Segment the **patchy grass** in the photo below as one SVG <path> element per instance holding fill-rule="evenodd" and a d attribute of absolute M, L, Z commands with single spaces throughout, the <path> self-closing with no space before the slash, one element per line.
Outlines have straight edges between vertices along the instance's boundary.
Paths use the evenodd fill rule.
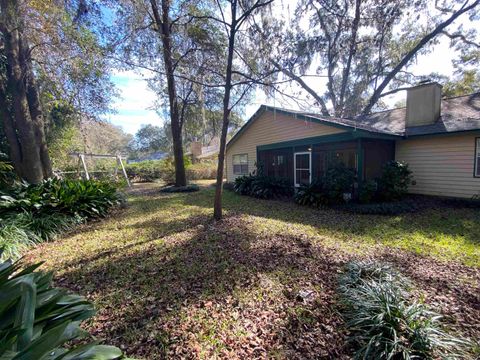
<path fill-rule="evenodd" d="M 235 359 L 268 358 L 283 359 L 318 358 L 350 358 L 351 352 L 345 342 L 343 323 L 337 312 L 335 295 L 338 275 L 344 263 L 352 258 L 373 257 L 392 262 L 417 283 L 419 296 L 446 315 L 452 329 L 472 338 L 480 338 L 480 243 L 480 213 L 473 209 L 434 208 L 415 213 L 392 217 L 349 214 L 332 210 L 315 210 L 280 201 L 264 201 L 224 192 L 225 220 L 216 223 L 211 220 L 214 190 L 207 181 L 201 181 L 201 192 L 185 194 L 165 194 L 158 191 L 159 185 L 149 184 L 137 186 L 130 192 L 129 207 L 108 219 L 84 226 L 75 233 L 59 241 L 41 245 L 27 255 L 28 262 L 46 260 L 46 267 L 55 269 L 57 283 L 88 296 L 96 303 L 99 311 L 89 327 L 95 335 L 123 348 L 134 357 L 151 359 L 174 358 L 228 358 Z M 302 291 L 311 294 L 307 299 L 299 296 Z"/>

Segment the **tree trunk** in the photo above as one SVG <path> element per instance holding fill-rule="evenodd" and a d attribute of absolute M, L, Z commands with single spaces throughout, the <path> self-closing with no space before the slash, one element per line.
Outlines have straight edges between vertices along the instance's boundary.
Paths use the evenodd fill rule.
<path fill-rule="evenodd" d="M 170 8 L 170 0 L 162 0 L 162 17 L 160 15 L 156 0 L 150 0 L 153 14 L 157 28 L 160 33 L 163 46 L 163 55 L 165 70 L 167 81 L 167 87 L 169 99 L 171 127 L 172 133 L 173 149 L 175 168 L 175 186 L 186 186 L 187 182 L 184 161 L 184 157 L 182 135 L 182 129 L 183 125 L 180 118 L 174 73 L 172 54 L 169 12 Z"/>
<path fill-rule="evenodd" d="M 0 0 L 0 7 L 1 14 L 0 23 L 0 30 L 3 34 L 4 42 L 4 49 L 7 62 L 6 80 L 7 85 L 0 93 L 2 98 L 0 102 L 5 106 L 2 112 L 5 130 L 10 149 L 10 155 L 18 175 L 31 183 L 37 183 L 52 175 L 51 164 L 45 137 L 43 118 L 43 114 L 35 82 L 29 47 L 23 36 L 23 26 L 18 9 L 18 2 L 11 0 Z M 7 93 L 11 99 L 11 105 L 7 99 Z"/>
<path fill-rule="evenodd" d="M 232 13 L 232 17 L 229 37 L 228 50 L 226 73 L 225 90 L 223 104 L 223 113 L 222 130 L 220 140 L 220 145 L 218 159 L 215 196 L 214 203 L 214 220 L 221 220 L 222 216 L 222 202 L 223 182 L 227 134 L 229 125 L 230 107 L 230 98 L 232 78 L 232 67 L 235 42 L 236 28 L 236 0 L 231 1 Z"/>

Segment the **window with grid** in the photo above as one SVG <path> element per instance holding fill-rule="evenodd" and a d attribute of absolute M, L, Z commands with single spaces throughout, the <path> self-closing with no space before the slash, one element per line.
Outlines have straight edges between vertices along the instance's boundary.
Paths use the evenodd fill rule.
<path fill-rule="evenodd" d="M 243 175 L 248 174 L 248 154 L 236 154 L 238 155 L 233 155 L 233 173 L 236 175 Z"/>

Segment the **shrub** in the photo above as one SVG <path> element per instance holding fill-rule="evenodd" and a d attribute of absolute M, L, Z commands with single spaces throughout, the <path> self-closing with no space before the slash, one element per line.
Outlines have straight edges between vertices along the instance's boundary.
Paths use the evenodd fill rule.
<path fill-rule="evenodd" d="M 355 357 L 365 359 L 411 359 L 415 358 L 426 359 L 437 357 L 441 355 L 465 355 L 465 350 L 468 342 L 458 339 L 445 332 L 440 321 L 441 317 L 423 304 L 410 301 L 411 296 L 409 292 L 410 282 L 396 271 L 389 266 L 370 262 L 354 262 L 347 265 L 345 273 L 340 277 L 339 286 L 343 315 L 347 321 L 347 326 L 350 330 L 350 340 L 356 348 Z"/>
<path fill-rule="evenodd" d="M 39 214 L 63 213 L 72 216 L 79 216 L 85 218 L 90 218 L 100 216 L 105 216 L 111 207 L 120 203 L 120 198 L 114 185 L 104 182 L 92 180 L 61 180 L 51 178 L 39 184 L 30 185 L 26 183 L 22 183 L 4 195 L 0 196 L 0 215 L 4 215 L 10 213 L 27 212 L 34 215 Z"/>
<path fill-rule="evenodd" d="M 110 208 L 121 203 L 121 198 L 113 184 L 92 180 L 68 180 L 50 179 L 32 186 L 26 183 L 19 183 L 6 191 L 0 192 L 0 247 L 4 247 L 9 257 L 17 257 L 26 248 L 36 242 L 53 239 L 63 232 L 72 228 L 87 219 L 107 215 Z"/>
<path fill-rule="evenodd" d="M 355 171 L 353 169 L 347 168 L 342 162 L 338 161 L 332 164 L 332 165 L 326 172 L 324 180 L 324 188 L 326 192 L 327 197 L 330 203 L 340 203 L 344 202 L 343 194 L 346 193 L 352 193 L 352 192 L 356 177 Z"/>
<path fill-rule="evenodd" d="M 254 177 L 254 178 L 251 184 L 250 196 L 263 199 L 268 199 L 279 198 L 291 195 L 293 190 L 291 185 L 288 180 L 280 178 L 271 177 L 267 176 L 258 175 Z"/>
<path fill-rule="evenodd" d="M 193 164 L 187 168 L 187 179 L 192 180 L 215 179 L 217 174 L 217 162 L 206 161 Z"/>
<path fill-rule="evenodd" d="M 246 175 L 240 176 L 235 178 L 233 188 L 233 190 L 237 193 L 241 195 L 250 195 L 251 193 L 252 184 L 256 176 L 249 174 L 251 175 Z"/>
<path fill-rule="evenodd" d="M 388 201 L 400 200 L 407 194 L 409 186 L 412 180 L 412 173 L 408 167 L 408 165 L 397 161 L 391 161 L 384 165 L 381 178 L 380 178 L 378 183 L 379 187 L 379 195 L 383 200 Z"/>
<path fill-rule="evenodd" d="M 52 273 L 47 273 L 35 271 L 41 264 L 32 265 L 22 270 L 20 264 L 7 261 L 0 264 L 0 337 L 1 341 L 0 350 L 0 359 L 77 359 L 119 359 L 123 358 L 122 352 L 117 348 L 111 346 L 99 345 L 97 341 L 90 342 L 84 341 L 90 335 L 79 326 L 80 322 L 93 316 L 95 312 L 92 304 L 82 297 L 52 286 Z M 72 346 L 73 342 L 82 339 L 83 345 Z"/>
<path fill-rule="evenodd" d="M 299 187 L 296 191 L 294 196 L 294 200 L 297 204 L 315 207 L 319 207 L 323 205 L 328 205 L 329 201 L 325 187 L 325 185 L 323 181 L 317 179 L 317 180 L 312 181 L 312 183 L 308 185 L 303 185 Z"/>
<path fill-rule="evenodd" d="M 375 181 L 371 180 L 367 180 L 362 184 L 360 189 L 358 198 L 359 202 L 364 204 L 369 203 L 374 199 L 377 193 L 377 184 Z"/>
<path fill-rule="evenodd" d="M 150 160 L 136 163 L 131 163 L 126 165 L 125 169 L 129 178 L 136 182 L 151 182 L 161 178 L 162 171 L 164 162 L 161 160 Z"/>

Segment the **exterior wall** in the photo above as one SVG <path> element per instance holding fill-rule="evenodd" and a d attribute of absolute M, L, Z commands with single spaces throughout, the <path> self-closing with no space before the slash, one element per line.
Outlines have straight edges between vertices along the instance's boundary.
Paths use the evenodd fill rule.
<path fill-rule="evenodd" d="M 413 173 L 415 184 L 410 187 L 410 192 L 420 194 L 469 198 L 480 193 L 480 178 L 474 178 L 474 164 L 475 138 L 480 136 L 471 133 L 467 134 L 423 137 L 397 141 L 396 146 L 396 160 L 407 162 Z"/>
<path fill-rule="evenodd" d="M 276 113 L 274 118 L 274 113 L 270 111 L 266 111 L 245 130 L 234 143 L 229 146 L 226 153 L 226 173 L 228 182 L 232 182 L 237 177 L 233 174 L 232 157 L 236 154 L 248 154 L 248 163 L 249 173 L 256 170 L 257 155 L 256 150 L 257 146 L 276 143 L 284 141 L 295 140 L 311 137 L 334 134 L 345 132 L 345 130 L 313 122 L 306 122 L 302 120 L 293 118 L 284 114 Z"/>

